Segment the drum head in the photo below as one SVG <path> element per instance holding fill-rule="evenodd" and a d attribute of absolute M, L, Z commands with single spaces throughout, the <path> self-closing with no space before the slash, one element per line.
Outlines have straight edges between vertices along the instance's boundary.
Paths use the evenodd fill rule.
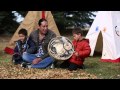
<path fill-rule="evenodd" d="M 67 38 L 62 36 L 58 36 L 60 37 L 56 37 L 52 39 L 51 39 L 48 45 L 48 51 L 49 55 L 58 60 L 65 60 L 69 59 L 72 55 L 74 51 L 73 45 L 71 41 Z"/>

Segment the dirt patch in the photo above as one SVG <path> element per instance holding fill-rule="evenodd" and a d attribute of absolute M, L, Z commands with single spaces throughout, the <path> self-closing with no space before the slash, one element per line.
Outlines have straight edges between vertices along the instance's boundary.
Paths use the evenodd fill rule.
<path fill-rule="evenodd" d="M 11 38 L 11 36 L 7 36 L 3 35 L 5 36 L 0 36 L 0 79 L 94 79 L 98 78 L 94 75 L 88 73 L 83 70 L 69 71 L 69 70 L 57 68 L 53 69 L 29 69 L 23 68 L 19 65 L 13 65 L 11 62 L 11 60 L 12 56 L 5 53 L 3 52 L 5 51 L 3 51 L 7 43 L 8 43 Z"/>
<path fill-rule="evenodd" d="M 94 75 L 89 74 L 82 70 L 72 71 L 71 71 L 64 69 L 60 69 L 56 68 L 54 69 L 31 69 L 21 68 L 20 65 L 15 66 L 10 63 L 4 64 L 6 63 L 1 62 L 2 65 L 0 65 L 0 78 L 3 79 L 94 79 L 98 78 Z"/>

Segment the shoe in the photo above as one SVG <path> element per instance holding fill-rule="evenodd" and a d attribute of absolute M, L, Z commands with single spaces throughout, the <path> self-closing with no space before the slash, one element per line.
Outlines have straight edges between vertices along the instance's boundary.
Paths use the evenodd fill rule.
<path fill-rule="evenodd" d="M 80 69 L 85 69 L 86 68 L 84 64 L 83 65 L 78 68 Z"/>
<path fill-rule="evenodd" d="M 19 62 L 14 60 L 13 61 L 12 59 L 12 63 L 15 65 L 21 64 L 20 60 Z"/>
<path fill-rule="evenodd" d="M 47 67 L 47 69 L 51 69 L 55 68 L 54 64 L 52 63 L 51 65 Z"/>
<path fill-rule="evenodd" d="M 54 64 L 51 64 L 50 67 L 51 69 L 55 68 Z"/>
<path fill-rule="evenodd" d="M 31 63 L 29 63 L 23 62 L 21 65 L 21 67 L 26 68 L 31 68 Z"/>

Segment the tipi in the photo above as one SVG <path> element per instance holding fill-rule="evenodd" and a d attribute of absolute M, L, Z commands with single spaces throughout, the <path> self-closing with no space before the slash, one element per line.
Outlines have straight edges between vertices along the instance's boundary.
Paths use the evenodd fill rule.
<path fill-rule="evenodd" d="M 93 23 L 90 28 L 86 36 L 90 41 L 90 46 L 92 51 L 91 52 L 91 56 L 93 56 L 94 52 L 94 51 L 98 51 L 100 52 L 101 50 L 102 54 L 101 61 L 106 62 L 120 62 L 120 11 L 99 11 L 96 16 L 96 17 L 93 22 Z"/>
<path fill-rule="evenodd" d="M 35 31 L 38 27 L 38 22 L 40 18 L 44 18 L 47 19 L 48 23 L 48 28 L 54 31 L 56 34 L 57 35 L 59 36 L 60 34 L 55 22 L 52 14 L 50 11 L 29 11 L 25 18 L 16 31 L 13 36 L 4 50 L 5 52 L 9 54 L 13 54 L 14 51 L 13 50 L 15 46 L 15 45 L 14 41 L 18 40 L 18 31 L 22 28 L 24 28 L 28 30 L 28 36 L 34 29 Z"/>

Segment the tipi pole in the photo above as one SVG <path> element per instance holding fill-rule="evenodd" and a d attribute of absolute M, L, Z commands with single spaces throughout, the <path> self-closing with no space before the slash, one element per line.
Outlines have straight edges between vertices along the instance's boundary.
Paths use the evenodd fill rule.
<path fill-rule="evenodd" d="M 45 18 L 45 11 L 42 11 L 42 18 L 46 19 Z"/>

